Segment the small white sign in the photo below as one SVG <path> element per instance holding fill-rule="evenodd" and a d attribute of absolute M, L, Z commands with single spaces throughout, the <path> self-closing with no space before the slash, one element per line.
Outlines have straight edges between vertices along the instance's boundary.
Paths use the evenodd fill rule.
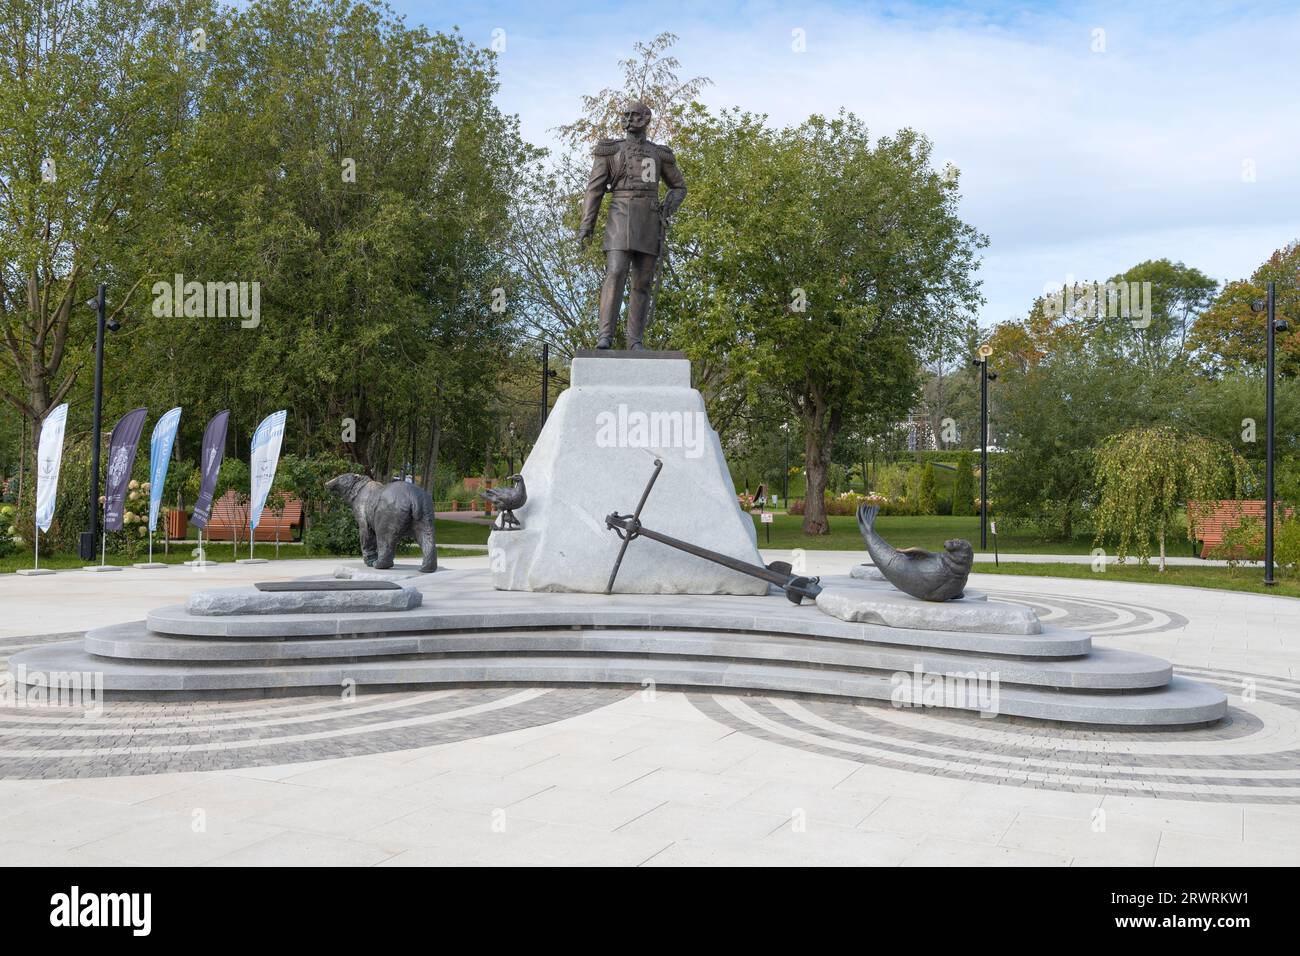
<path fill-rule="evenodd" d="M 774 523 L 774 516 L 772 512 L 761 512 L 761 523 L 766 524 Z"/>
<path fill-rule="evenodd" d="M 991 533 L 995 535 L 997 534 L 996 523 L 995 521 L 990 521 L 990 529 Z"/>

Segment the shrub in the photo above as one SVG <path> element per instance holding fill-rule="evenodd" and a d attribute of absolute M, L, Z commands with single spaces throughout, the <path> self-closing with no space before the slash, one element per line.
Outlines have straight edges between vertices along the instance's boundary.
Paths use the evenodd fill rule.
<path fill-rule="evenodd" d="M 17 552 L 18 548 L 14 541 L 14 536 L 17 530 L 15 525 L 16 517 L 16 510 L 13 505 L 7 504 L 0 506 L 0 558 L 6 557 Z"/>
<path fill-rule="evenodd" d="M 827 477 L 827 488 L 830 493 L 837 496 L 848 489 L 848 476 L 847 471 L 844 466 L 833 462 L 828 468 Z"/>
<path fill-rule="evenodd" d="M 310 555 L 322 554 L 337 555 L 360 555 L 360 546 L 357 525 L 350 507 L 340 499 L 326 498 L 303 536 L 306 553 Z"/>
<path fill-rule="evenodd" d="M 1226 528 L 1221 542 L 1208 553 L 1211 558 L 1226 560 L 1233 569 L 1243 560 L 1258 560 L 1263 554 L 1264 521 L 1256 516 L 1242 515 L 1234 525 Z"/>
<path fill-rule="evenodd" d="M 1274 557 L 1277 568 L 1290 576 L 1300 569 L 1300 517 L 1290 517 L 1276 525 L 1274 541 Z"/>
<path fill-rule="evenodd" d="M 936 483 L 933 465 L 927 461 L 924 466 L 921 477 L 917 504 L 919 513 L 925 515 L 932 515 L 936 513 L 937 507 Z"/>
<path fill-rule="evenodd" d="M 973 455 L 968 451 L 962 451 L 959 455 L 957 460 L 951 511 L 952 515 L 971 515 L 979 513 L 975 503 L 977 496 L 974 478 L 973 461 Z"/>

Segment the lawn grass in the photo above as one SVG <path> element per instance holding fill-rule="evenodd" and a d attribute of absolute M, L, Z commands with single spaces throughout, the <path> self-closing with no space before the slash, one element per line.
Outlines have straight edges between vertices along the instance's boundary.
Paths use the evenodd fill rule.
<path fill-rule="evenodd" d="M 1263 571 L 1257 567 L 1232 568 L 1215 566 L 1204 567 L 1170 566 L 1161 573 L 1154 563 L 1144 566 L 1131 563 L 1122 566 L 1108 565 L 1104 572 L 1093 571 L 1090 564 L 1002 562 L 998 565 L 982 563 L 975 566 L 974 573 L 1069 578 L 1183 586 L 1245 592 L 1300 598 L 1300 578 L 1279 578 L 1273 587 L 1263 584 Z"/>
<path fill-rule="evenodd" d="M 74 554 L 48 554 L 42 551 L 40 567 L 56 570 L 74 569 L 99 562 L 99 556 L 89 562 Z M 335 558 L 342 561 L 359 559 L 359 555 L 308 554 L 300 545 L 281 546 L 279 560 L 289 560 L 309 558 Z M 153 557 L 154 562 L 176 565 L 192 559 L 193 547 L 173 544 L 169 555 L 156 548 Z M 32 555 L 20 552 L 0 559 L 0 574 L 10 573 L 33 566 Z M 230 542 L 216 542 L 207 548 L 208 560 L 223 564 L 232 561 Z M 439 558 L 482 556 L 487 554 L 486 548 L 480 549 L 438 547 Z M 108 565 L 129 566 L 135 562 L 148 561 L 147 551 L 133 558 L 118 554 L 107 554 L 106 561 Z M 272 561 L 277 560 L 273 543 L 258 542 L 255 552 L 256 557 Z M 412 544 L 399 551 L 399 558 L 418 556 L 419 549 Z M 237 556 L 245 559 L 248 555 L 247 544 L 242 543 Z"/>
<path fill-rule="evenodd" d="M 877 530 L 896 547 L 915 546 L 940 551 L 945 540 L 956 537 L 970 540 L 978 553 L 979 520 L 977 516 L 883 516 L 877 519 Z M 752 515 L 760 547 L 777 549 L 836 550 L 863 551 L 864 545 L 854 516 L 830 516 L 831 534 L 819 536 L 806 536 L 802 530 L 803 516 L 778 513 L 774 515 L 769 545 L 766 531 L 757 514 Z M 1003 533 L 997 537 L 998 551 L 1008 553 L 1061 554 L 1089 554 L 1095 546 L 1090 536 L 1079 536 L 1069 541 L 1051 539 L 1036 535 Z M 486 544 L 490 529 L 488 525 L 440 519 L 436 525 L 437 540 L 443 543 Z M 1184 542 L 1173 546 L 1169 553 L 1189 555 L 1193 552 Z M 993 551 L 994 538 L 990 535 L 988 553 Z"/>
<path fill-rule="evenodd" d="M 975 516 L 880 516 L 875 525 L 880 534 L 897 547 L 919 547 L 931 550 L 941 550 L 945 539 L 966 538 L 979 550 L 979 518 Z M 831 534 L 819 536 L 806 536 L 802 530 L 803 516 L 775 514 L 769 545 L 765 529 L 757 515 L 753 517 L 761 546 L 780 549 L 833 550 L 862 550 L 864 545 L 854 516 L 829 516 Z M 1003 533 L 997 537 L 998 551 L 1010 553 L 1058 554 L 1089 554 L 1094 546 L 1091 538 L 1080 536 L 1070 541 L 1048 539 L 1036 535 Z M 988 553 L 993 552 L 994 538 L 990 534 Z"/>

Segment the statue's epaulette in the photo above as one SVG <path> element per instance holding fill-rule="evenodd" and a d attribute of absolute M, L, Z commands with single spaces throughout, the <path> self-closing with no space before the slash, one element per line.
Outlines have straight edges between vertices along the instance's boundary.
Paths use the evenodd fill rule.
<path fill-rule="evenodd" d="M 668 146 L 661 144 L 654 144 L 659 156 L 660 161 L 666 163 L 671 163 L 675 162 L 675 156 L 672 150 Z"/>
<path fill-rule="evenodd" d="M 594 156 L 608 156 L 617 153 L 624 141 L 621 137 L 613 139 L 602 139 L 598 140 L 592 151 Z"/>

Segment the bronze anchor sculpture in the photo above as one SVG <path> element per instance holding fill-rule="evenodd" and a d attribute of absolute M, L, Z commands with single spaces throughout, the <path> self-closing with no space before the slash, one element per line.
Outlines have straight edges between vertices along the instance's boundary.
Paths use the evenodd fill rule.
<path fill-rule="evenodd" d="M 632 515 L 609 514 L 606 518 L 606 526 L 618 534 L 622 543 L 610 576 L 605 593 L 612 594 L 615 582 L 628 546 L 635 539 L 643 536 L 731 569 L 766 581 L 782 588 L 786 596 L 792 603 L 800 604 L 805 597 L 813 601 L 822 590 L 818 577 L 795 576 L 792 566 L 786 562 L 773 562 L 766 566 L 757 565 L 724 555 L 644 527 L 640 521 L 640 514 L 663 466 L 661 459 L 655 459 L 653 472 Z"/>

